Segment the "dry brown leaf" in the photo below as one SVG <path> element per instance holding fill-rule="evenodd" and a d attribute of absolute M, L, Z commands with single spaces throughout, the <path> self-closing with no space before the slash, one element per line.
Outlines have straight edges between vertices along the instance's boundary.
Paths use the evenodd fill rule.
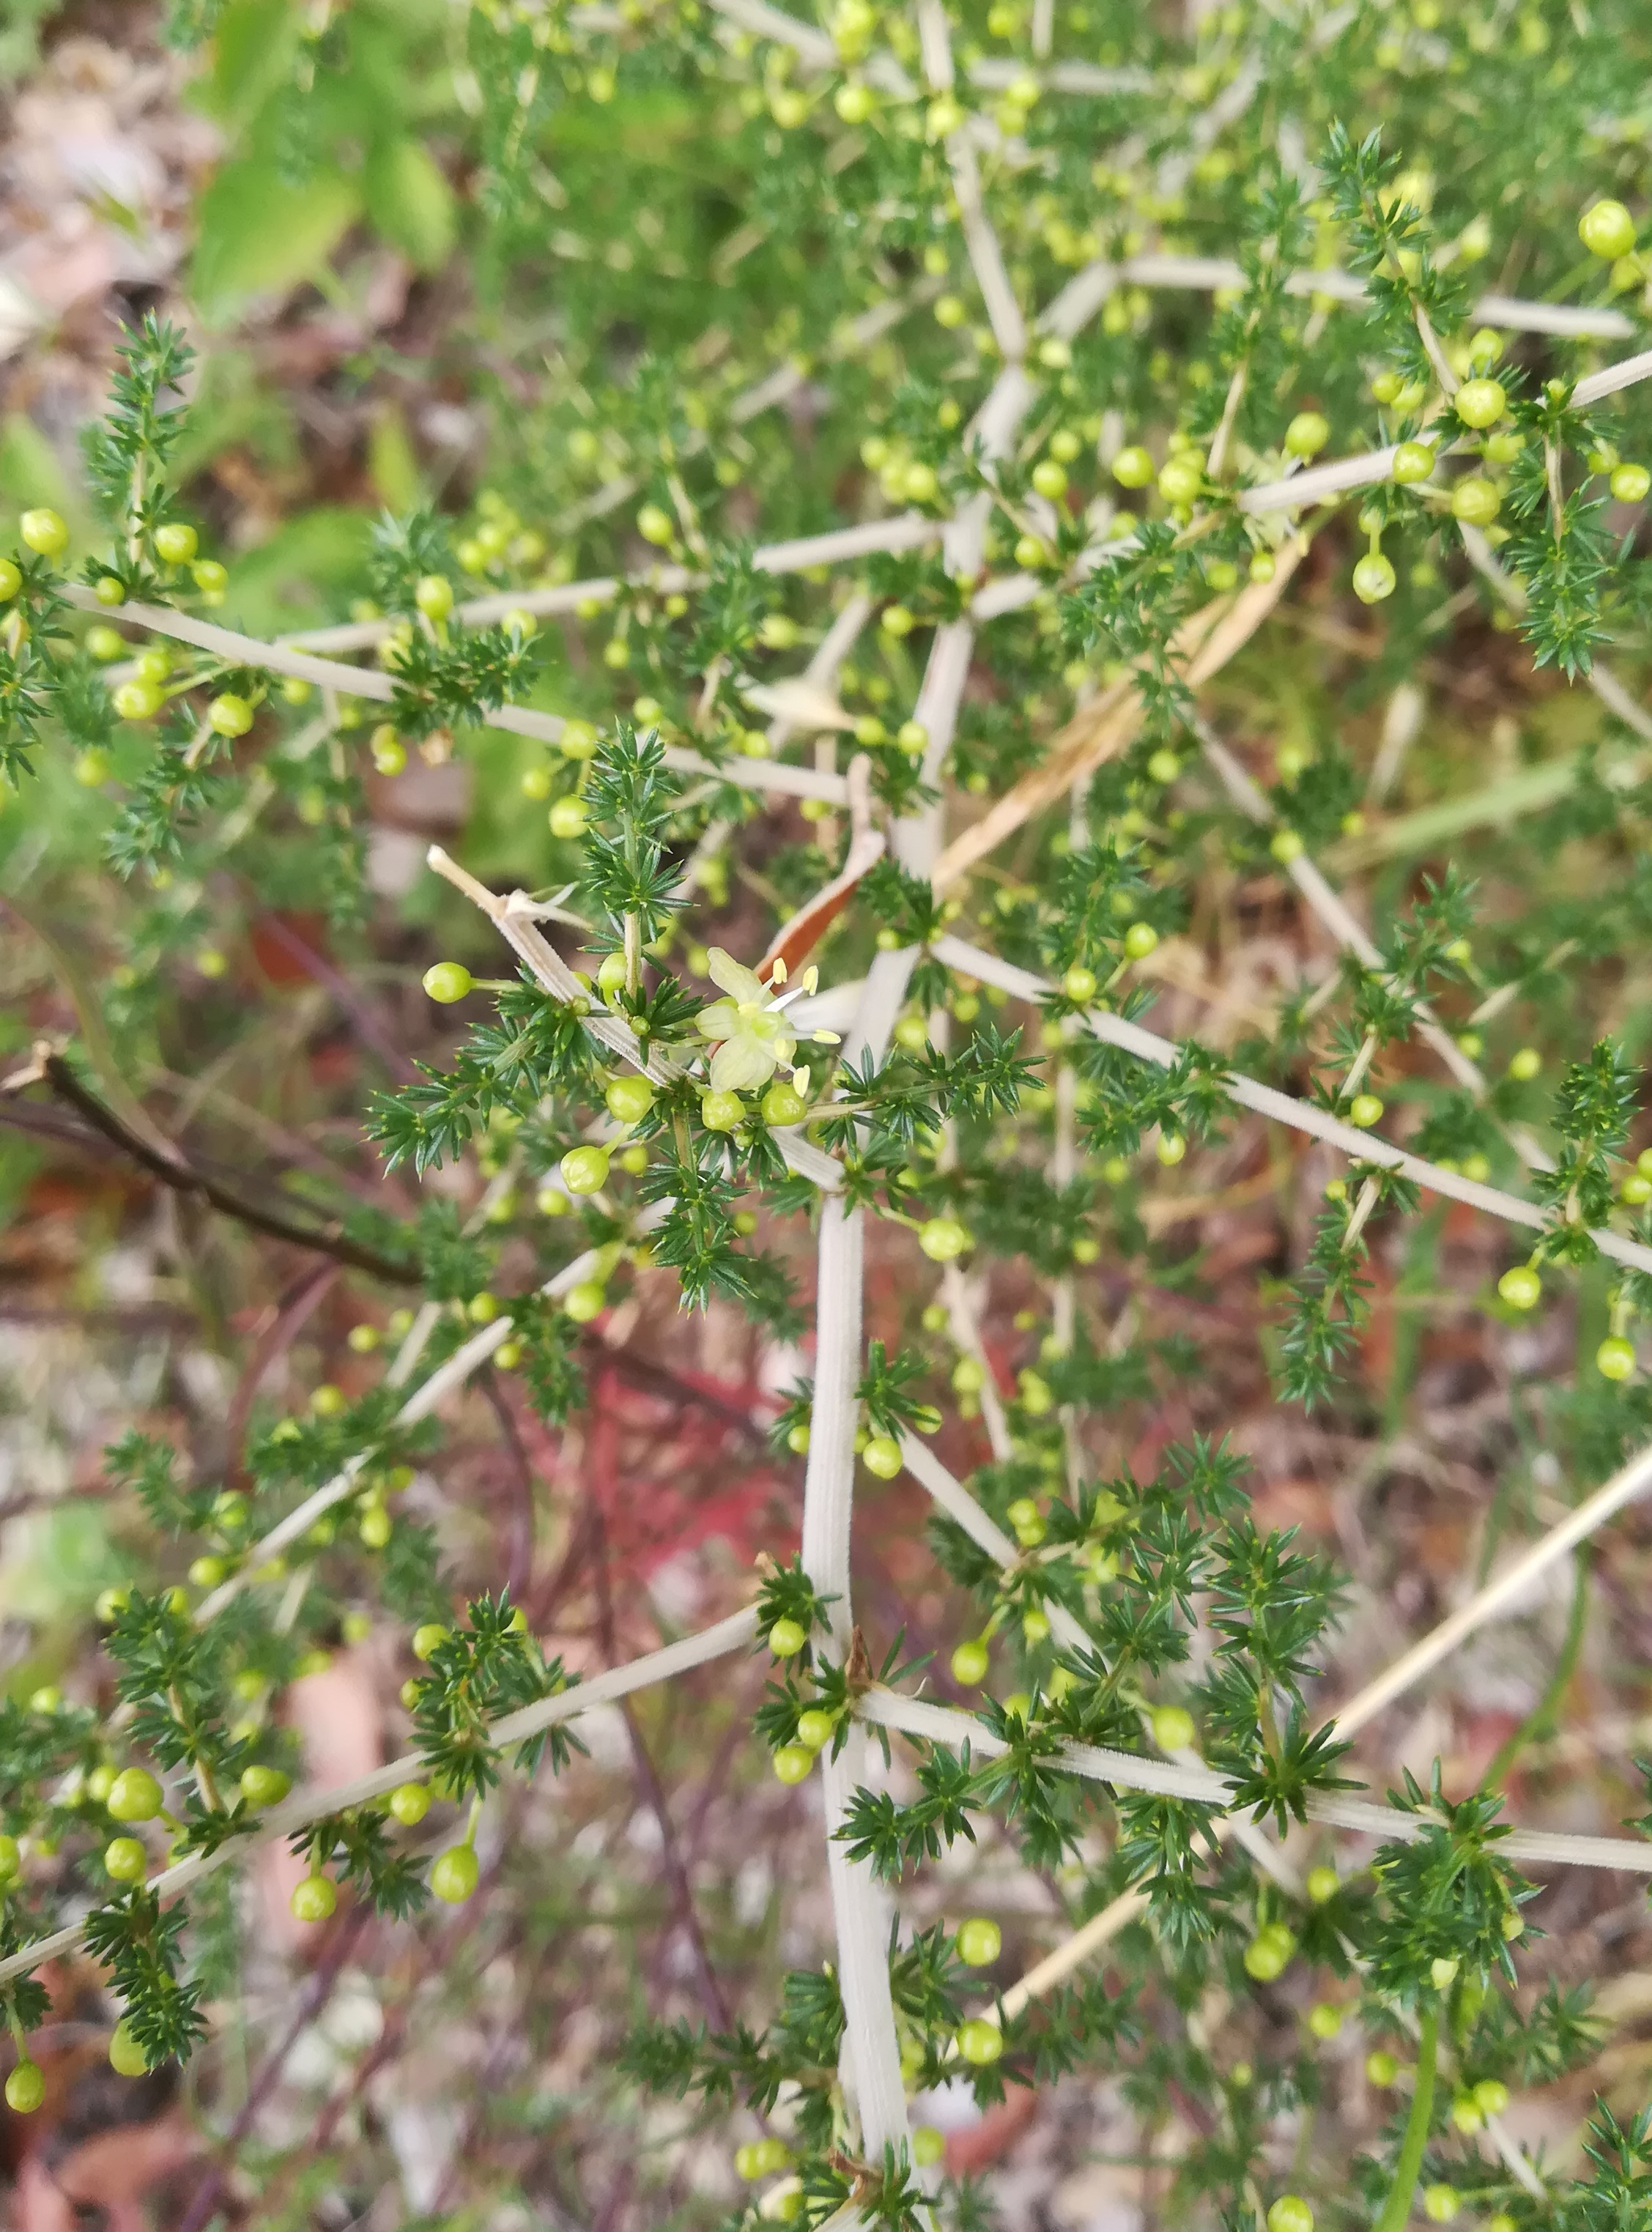
<path fill-rule="evenodd" d="M 1057 736 L 1044 760 L 1015 784 L 981 819 L 954 839 L 936 860 L 932 880 L 937 892 L 947 888 L 1030 818 L 1063 796 L 1076 781 L 1127 747 L 1140 725 L 1141 706 L 1129 681 L 1115 685 L 1076 715 Z M 1236 597 L 1216 599 L 1185 620 L 1172 641 L 1172 653 L 1185 663 L 1185 680 L 1195 690 L 1213 677 L 1241 649 L 1277 604 L 1305 548 L 1299 537 L 1281 548 L 1271 581 L 1249 583 Z"/>

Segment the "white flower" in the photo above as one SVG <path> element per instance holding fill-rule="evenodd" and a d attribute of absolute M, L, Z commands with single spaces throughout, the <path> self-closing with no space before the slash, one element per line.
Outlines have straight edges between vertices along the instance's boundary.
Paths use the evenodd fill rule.
<path fill-rule="evenodd" d="M 790 1064 L 797 1041 L 784 1012 L 786 1004 L 802 992 L 811 990 L 816 972 L 810 970 L 793 991 L 777 996 L 776 988 L 785 982 L 784 965 L 777 962 L 772 985 L 765 985 L 755 972 L 733 959 L 724 949 L 710 950 L 708 966 L 711 977 L 726 996 L 702 1010 L 696 1020 L 699 1033 L 715 1046 L 708 1073 L 711 1089 L 719 1092 L 749 1091 L 766 1084 L 778 1068 Z M 811 1035 L 820 1042 L 835 1042 L 835 1035 L 819 1031 Z"/>

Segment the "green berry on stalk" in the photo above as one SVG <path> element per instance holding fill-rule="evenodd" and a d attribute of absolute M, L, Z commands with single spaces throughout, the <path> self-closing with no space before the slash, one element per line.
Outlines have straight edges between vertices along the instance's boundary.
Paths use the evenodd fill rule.
<path fill-rule="evenodd" d="M 42 2105 L 46 2094 L 46 2086 L 43 2074 L 38 2065 L 30 2059 L 23 2058 L 17 2061 L 7 2076 L 3 2092 L 7 2105 L 18 2114 L 32 2114 Z"/>
<path fill-rule="evenodd" d="M 438 963 L 426 971 L 421 981 L 426 994 L 432 1001 L 440 1004 L 453 1004 L 467 996 L 473 986 L 473 979 L 468 969 L 462 964 L 449 961 Z"/>
<path fill-rule="evenodd" d="M 1355 1095 L 1349 1106 L 1349 1119 L 1356 1128 L 1369 1129 L 1380 1121 L 1385 1106 L 1379 1097 L 1371 1093 L 1361 1093 Z"/>
<path fill-rule="evenodd" d="M 938 2164 L 945 2158 L 946 2143 L 944 2134 L 936 2127 L 929 2125 L 918 2125 L 911 2131 L 911 2155 L 914 2164 L 920 2168 L 930 2168 Z"/>
<path fill-rule="evenodd" d="M 606 1149 L 594 1145 L 585 1145 L 572 1149 L 563 1156 L 559 1167 L 563 1184 L 569 1194 L 574 1196 L 587 1196 L 599 1191 L 608 1181 L 609 1158 Z"/>
<path fill-rule="evenodd" d="M 1305 846 L 1300 834 L 1292 828 L 1282 827 L 1276 831 L 1270 840 L 1268 850 L 1272 858 L 1281 865 L 1288 865 L 1301 856 Z"/>
<path fill-rule="evenodd" d="M 1487 525 L 1497 517 L 1501 501 L 1499 492 L 1492 483 L 1479 476 L 1473 476 L 1457 483 L 1452 492 L 1451 507 L 1454 516 L 1466 523 L 1479 526 Z"/>
<path fill-rule="evenodd" d="M 1137 489 L 1146 486 L 1154 477 L 1154 468 L 1151 455 L 1144 446 L 1135 444 L 1121 449 L 1114 457 L 1110 469 L 1115 480 L 1126 489 Z"/>
<path fill-rule="evenodd" d="M 972 1639 L 958 1645 L 951 1656 L 950 1667 L 953 1679 L 964 1686 L 976 1686 L 985 1681 L 990 1667 L 990 1654 L 986 1642 L 978 1639 Z"/>
<path fill-rule="evenodd" d="M 1376 2049 L 1366 2056 L 1364 2066 L 1365 2075 L 1369 2082 L 1379 2088 L 1387 2089 L 1395 2086 L 1400 2073 L 1400 2064 L 1395 2056 L 1386 2050 Z"/>
<path fill-rule="evenodd" d="M 1506 1271 L 1498 1281 L 1498 1291 L 1500 1297 L 1512 1307 L 1525 1311 L 1535 1307 L 1541 1296 L 1541 1281 L 1538 1272 L 1529 1265 L 1518 1265 Z"/>
<path fill-rule="evenodd" d="M 336 1887 L 329 1878 L 321 1872 L 314 1872 L 301 1880 L 294 1889 L 289 1902 L 289 1909 L 295 1918 L 307 1924 L 316 1924 L 329 1918 L 335 1911 L 337 1903 Z"/>
<path fill-rule="evenodd" d="M 1198 498 L 1204 484 L 1204 463 L 1196 451 L 1183 451 L 1168 457 L 1158 475 L 1158 490 L 1167 503 L 1176 506 L 1191 506 Z"/>
<path fill-rule="evenodd" d="M 389 1794 L 387 1801 L 388 1809 L 396 1820 L 405 1826 L 414 1826 L 423 1820 L 429 1809 L 431 1800 L 429 1789 L 425 1784 L 410 1781 L 397 1786 Z"/>
<path fill-rule="evenodd" d="M 1620 1336 L 1610 1336 L 1602 1341 L 1597 1350 L 1595 1358 L 1596 1366 L 1602 1376 L 1612 1381 L 1624 1381 L 1633 1375 L 1636 1368 L 1636 1355 L 1632 1343 Z"/>
<path fill-rule="evenodd" d="M 1312 2210 L 1306 2202 L 1296 2195 L 1285 2194 L 1276 2199 L 1268 2208 L 1266 2218 L 1267 2232 L 1313 2232 L 1315 2221 Z"/>
<path fill-rule="evenodd" d="M 117 2025 L 111 2036 L 107 2056 L 110 2066 L 117 2074 L 128 2079 L 133 2079 L 147 2074 L 148 2063 L 141 2047 L 133 2034 L 128 2021 L 123 2018 Z"/>
<path fill-rule="evenodd" d="M 159 527 L 154 530 L 153 542 L 158 555 L 167 565 L 184 565 L 195 558 L 198 547 L 198 535 L 193 526 L 185 522 L 168 522 Z"/>
<path fill-rule="evenodd" d="M 774 1751 L 772 1762 L 774 1774 L 785 1785 L 797 1785 L 805 1780 L 812 1769 L 816 1755 L 804 1744 L 798 1742 L 782 1745 Z"/>
<path fill-rule="evenodd" d="M 455 600 L 452 584 L 446 576 L 433 574 L 423 576 L 417 583 L 414 593 L 414 601 L 420 613 L 433 622 L 445 621 L 452 612 Z"/>
<path fill-rule="evenodd" d="M 1327 2042 L 1339 2034 L 1344 2020 L 1344 2009 L 1333 2002 L 1317 2002 L 1309 2009 L 1307 2025 L 1312 2035 Z"/>
<path fill-rule="evenodd" d="M 557 800 L 550 808 L 548 820 L 551 834 L 559 839 L 570 840 L 582 835 L 587 825 L 587 814 L 582 800 L 576 795 L 569 795 Z"/>
<path fill-rule="evenodd" d="M 222 596 L 227 588 L 229 578 L 227 570 L 218 561 L 196 561 L 191 568 L 192 577 L 198 589 L 206 597 Z"/>
<path fill-rule="evenodd" d="M 120 658 L 127 648 L 126 641 L 115 629 L 103 625 L 96 625 L 88 630 L 85 640 L 87 651 L 93 659 L 101 664 L 107 664 Z"/>
<path fill-rule="evenodd" d="M 1069 967 L 1063 974 L 1062 989 L 1065 996 L 1076 1004 L 1085 1003 L 1093 998 L 1097 989 L 1097 980 L 1094 972 L 1080 963 Z"/>
<path fill-rule="evenodd" d="M 276 1805 L 287 1796 L 292 1788 L 290 1776 L 278 1768 L 255 1762 L 244 1769 L 239 1776 L 239 1788 L 244 1797 L 257 1808 Z"/>
<path fill-rule="evenodd" d="M 1132 923 L 1126 933 L 1123 942 L 1125 953 L 1132 959 L 1139 961 L 1148 957 L 1155 951 L 1159 942 L 1158 933 L 1149 924 L 1143 922 Z"/>
<path fill-rule="evenodd" d="M 592 1323 L 606 1307 L 606 1289 L 598 1281 L 586 1280 L 576 1282 L 568 1292 L 563 1301 L 564 1313 L 576 1324 Z"/>
<path fill-rule="evenodd" d="M 1433 2222 L 1444 2223 L 1452 2222 L 1460 2211 L 1462 2198 L 1455 2187 L 1445 2183 L 1436 2183 L 1425 2187 L 1422 2195 L 1424 2213 Z"/>
<path fill-rule="evenodd" d="M 1323 451 L 1330 440 L 1330 430 L 1329 423 L 1323 414 L 1316 411 L 1308 411 L 1296 414 L 1287 427 L 1283 445 L 1285 454 L 1309 458 Z"/>
<path fill-rule="evenodd" d="M 969 1246 L 969 1234 L 959 1221 L 948 1215 L 928 1219 L 919 1230 L 919 1243 L 924 1254 L 932 1260 L 940 1262 L 949 1262 L 962 1255 Z"/>
<path fill-rule="evenodd" d="M 640 1074 L 629 1074 L 613 1080 L 606 1088 L 605 1101 L 609 1113 L 619 1123 L 633 1125 L 641 1122 L 652 1108 L 655 1096 L 654 1086 L 647 1077 Z"/>
<path fill-rule="evenodd" d="M 1373 604 L 1385 600 L 1393 594 L 1396 586 L 1396 576 L 1391 562 L 1379 552 L 1371 552 L 1360 560 L 1354 568 L 1350 581 L 1356 595 L 1363 603 Z"/>
<path fill-rule="evenodd" d="M 783 1127 L 798 1124 L 807 1113 L 807 1102 L 789 1080 L 777 1080 L 764 1093 L 760 1106 L 764 1122 L 772 1126 Z"/>
<path fill-rule="evenodd" d="M 954 1943 L 959 1960 L 967 1967 L 983 1967 L 990 1965 L 998 1958 L 1003 1945 L 1000 1926 L 990 1917 L 976 1916 L 966 1920 L 957 1930 Z"/>
<path fill-rule="evenodd" d="M 1467 426 L 1478 430 L 1488 429 L 1505 414 L 1507 406 L 1506 391 L 1499 381 L 1488 378 L 1473 378 L 1463 382 L 1454 399 L 1454 407 L 1458 417 Z"/>
<path fill-rule="evenodd" d="M 1322 1864 L 1311 1870 L 1306 1878 L 1305 1888 L 1311 1904 L 1324 1904 L 1336 1897 L 1341 1886 L 1341 1879 L 1335 1867 Z"/>
<path fill-rule="evenodd" d="M 165 1802 L 163 1788 L 153 1774 L 142 1768 L 130 1767 L 120 1771 L 110 1789 L 106 1807 L 112 1819 L 127 1823 L 145 1822 L 159 1815 Z"/>
<path fill-rule="evenodd" d="M 1184 1708 L 1172 1704 L 1161 1704 L 1154 1709 L 1150 1717 L 1154 1742 L 1163 1750 L 1172 1753 L 1190 1748 L 1193 1742 L 1196 1731 L 1193 1717 Z"/>
<path fill-rule="evenodd" d="M 1621 201 L 1604 198 L 1590 207 L 1579 219 L 1577 230 L 1580 239 L 1590 253 L 1608 263 L 1630 254 L 1636 246 L 1636 226 L 1630 213 Z"/>
<path fill-rule="evenodd" d="M 135 723 L 152 719 L 159 710 L 163 701 L 163 692 L 154 683 L 139 675 L 120 685 L 114 691 L 112 701 L 114 711 L 121 719 Z"/>
<path fill-rule="evenodd" d="M 40 555 L 55 558 L 67 547 L 69 538 L 68 527 L 59 513 L 50 508 L 42 507 L 27 510 L 20 516 L 19 535 L 27 547 Z"/>
<path fill-rule="evenodd" d="M 14 561 L 0 557 L 0 602 L 9 601 L 17 594 L 23 581 L 22 572 Z"/>
<path fill-rule="evenodd" d="M 701 1121 L 709 1131 L 726 1132 L 736 1129 L 745 1116 L 745 1106 L 738 1093 L 732 1091 L 708 1091 L 702 1095 L 700 1106 Z"/>
<path fill-rule="evenodd" d="M 443 1851 L 433 1865 L 430 1877 L 430 1888 L 433 1896 L 446 1904 L 458 1904 L 469 1900 L 477 1888 L 480 1869 L 474 1849 L 469 1843 L 463 1843 Z"/>
<path fill-rule="evenodd" d="M 784 1616 L 773 1622 L 768 1632 L 768 1645 L 772 1655 L 780 1658 L 793 1657 L 803 1649 L 808 1639 L 806 1631 L 800 1622 Z"/>
<path fill-rule="evenodd" d="M 1638 503 L 1644 500 L 1652 486 L 1652 472 L 1643 464 L 1626 462 L 1616 466 L 1611 472 L 1609 483 L 1613 498 L 1629 503 Z"/>
<path fill-rule="evenodd" d="M 798 1742 L 814 1752 L 817 1752 L 832 1739 L 836 1725 L 836 1716 L 823 1709 L 810 1707 L 798 1715 L 797 1732 Z"/>
<path fill-rule="evenodd" d="M 1295 1946 L 1294 1936 L 1282 1924 L 1270 1924 L 1260 1930 L 1246 1949 L 1242 1962 L 1247 1974 L 1256 1982 L 1269 1982 L 1278 1979 L 1291 1962 Z"/>
<path fill-rule="evenodd" d="M 1002 2034 L 998 2025 L 985 2018 L 977 2017 L 967 2020 L 959 2027 L 954 2037 L 959 2054 L 964 2060 L 976 2067 L 989 2066 L 1001 2057 L 1003 2050 Z"/>
<path fill-rule="evenodd" d="M 901 1472 L 904 1462 L 899 1443 L 893 1437 L 877 1434 L 868 1441 L 862 1455 L 868 1470 L 879 1478 L 892 1479 Z"/>
<path fill-rule="evenodd" d="M 1409 439 L 1396 445 L 1390 469 L 1391 477 L 1395 483 L 1403 485 L 1423 482 L 1429 478 L 1434 468 L 1435 452 L 1428 444 Z"/>
<path fill-rule="evenodd" d="M 117 1882 L 133 1884 L 142 1882 L 146 1873 L 149 1856 L 140 1840 L 132 1837 L 120 1837 L 111 1840 L 105 1848 L 103 1860 L 106 1872 Z"/>

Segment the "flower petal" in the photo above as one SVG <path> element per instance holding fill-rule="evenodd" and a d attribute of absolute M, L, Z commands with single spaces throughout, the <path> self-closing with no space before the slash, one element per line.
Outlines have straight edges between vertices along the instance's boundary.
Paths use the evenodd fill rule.
<path fill-rule="evenodd" d="M 711 1041 L 726 1040 L 741 1028 L 742 1022 L 738 1003 L 730 998 L 711 1003 L 698 1014 L 695 1023 L 701 1035 Z"/>
<path fill-rule="evenodd" d="M 772 1047 L 745 1034 L 725 1040 L 716 1050 L 710 1067 L 710 1085 L 713 1091 L 746 1091 L 766 1083 L 777 1068 L 777 1055 Z"/>
<path fill-rule="evenodd" d="M 723 990 L 737 1001 L 765 1005 L 770 996 L 767 988 L 751 970 L 739 964 L 721 947 L 713 947 L 709 950 L 708 970 L 712 981 Z"/>

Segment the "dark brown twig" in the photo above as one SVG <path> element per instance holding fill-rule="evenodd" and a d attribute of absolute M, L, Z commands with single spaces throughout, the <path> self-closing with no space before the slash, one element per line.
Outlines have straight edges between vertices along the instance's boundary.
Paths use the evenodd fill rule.
<path fill-rule="evenodd" d="M 347 1236 L 336 1224 L 320 1228 L 304 1226 L 250 1204 L 193 1167 L 179 1155 L 163 1156 L 134 1133 L 84 1085 L 62 1055 L 47 1052 L 39 1057 L 36 1074 L 101 1133 L 173 1191 L 203 1199 L 220 1213 L 270 1237 L 332 1258 L 391 1284 L 417 1284 L 422 1275 L 417 1263 L 397 1261 Z"/>

